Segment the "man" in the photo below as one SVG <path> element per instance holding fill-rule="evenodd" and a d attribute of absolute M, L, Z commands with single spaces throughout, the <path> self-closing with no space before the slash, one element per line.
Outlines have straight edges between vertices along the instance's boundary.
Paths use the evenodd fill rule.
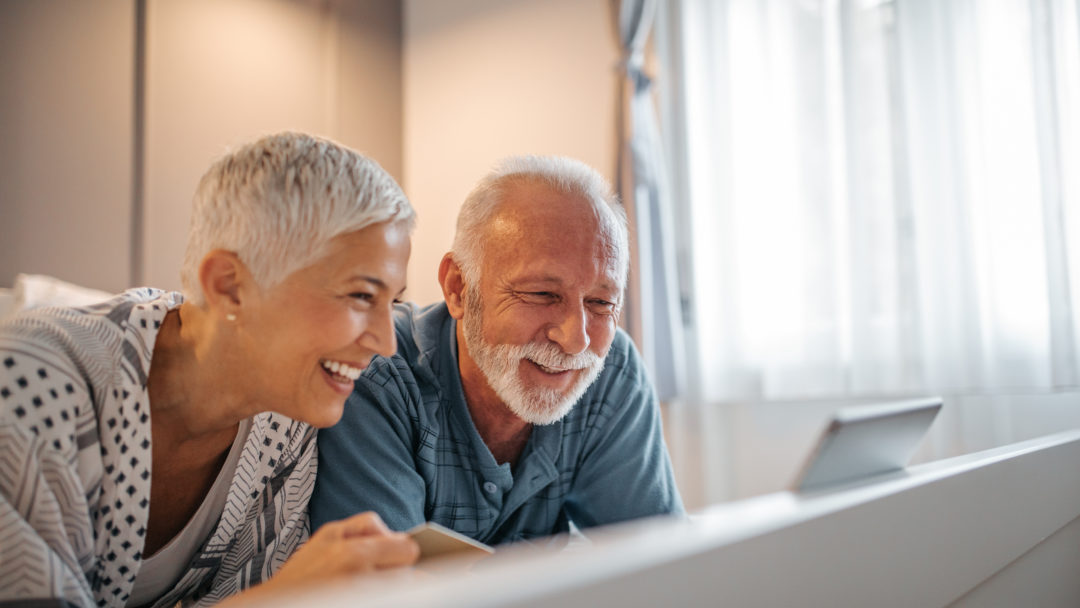
<path fill-rule="evenodd" d="M 452 252 L 443 257 L 438 274 L 446 302 L 422 309 L 400 305 L 394 314 L 399 350 L 391 359 L 376 359 L 358 381 L 341 423 L 319 434 L 319 475 L 311 503 L 312 526 L 366 510 L 377 511 L 391 529 L 405 530 L 429 519 L 490 545 L 566 532 L 570 522 L 581 529 L 645 516 L 683 512 L 663 437 L 658 402 L 629 336 L 617 328 L 628 266 L 626 215 L 600 174 L 578 161 L 552 157 L 521 157 L 509 159 L 477 185 L 462 206 Z"/>

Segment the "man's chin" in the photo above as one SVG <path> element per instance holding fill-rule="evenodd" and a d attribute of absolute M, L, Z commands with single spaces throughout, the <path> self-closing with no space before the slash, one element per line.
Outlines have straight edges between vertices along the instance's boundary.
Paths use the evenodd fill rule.
<path fill-rule="evenodd" d="M 588 389 L 596 379 L 602 369 L 602 365 L 592 369 L 582 370 L 582 375 L 569 390 L 561 391 L 534 386 L 523 390 L 524 383 L 519 381 L 517 387 L 510 388 L 500 395 L 513 413 L 523 420 L 534 425 L 550 425 L 564 418 L 582 398 Z"/>
<path fill-rule="evenodd" d="M 547 403 L 542 404 L 530 403 L 523 403 L 519 400 L 506 402 L 508 406 L 514 414 L 526 422 L 535 425 L 543 426 L 552 424 L 564 418 L 572 409 L 577 399 L 565 399 L 553 404 Z"/>

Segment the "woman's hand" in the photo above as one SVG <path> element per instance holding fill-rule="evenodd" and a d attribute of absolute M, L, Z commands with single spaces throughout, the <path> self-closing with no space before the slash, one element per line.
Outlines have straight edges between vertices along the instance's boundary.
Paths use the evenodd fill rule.
<path fill-rule="evenodd" d="M 419 547 L 408 535 L 390 530 L 375 512 L 364 512 L 345 519 L 325 524 L 302 546 L 290 558 L 269 582 L 282 584 L 280 588 L 298 586 L 341 576 L 413 564 L 419 558 Z"/>
<path fill-rule="evenodd" d="M 277 593 L 298 591 L 335 579 L 376 570 L 404 566 L 415 563 L 419 556 L 419 547 L 408 535 L 390 530 L 375 512 L 364 512 L 345 519 L 327 523 L 317 531 L 288 559 L 279 572 L 266 582 L 223 603 L 229 606 L 238 605 Z"/>

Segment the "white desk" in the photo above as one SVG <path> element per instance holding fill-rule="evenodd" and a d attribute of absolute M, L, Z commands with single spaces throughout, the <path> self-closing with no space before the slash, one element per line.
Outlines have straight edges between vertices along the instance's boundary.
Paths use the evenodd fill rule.
<path fill-rule="evenodd" d="M 371 577 L 303 596 L 282 599 L 282 605 L 402 607 L 411 606 L 483 607 L 702 606 L 1078 606 L 1080 597 L 1080 431 L 1071 431 L 911 468 L 907 472 L 818 494 L 775 493 L 708 508 L 689 521 L 650 520 L 596 532 L 593 545 L 557 553 L 534 548 L 504 551 L 469 570 L 430 574 L 402 571 L 387 577 Z"/>

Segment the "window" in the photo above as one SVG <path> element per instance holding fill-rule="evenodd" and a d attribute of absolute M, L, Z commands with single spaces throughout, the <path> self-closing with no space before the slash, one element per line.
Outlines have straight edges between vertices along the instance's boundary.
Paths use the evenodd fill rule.
<path fill-rule="evenodd" d="M 1080 291 L 1080 17 L 1074 0 L 831 0 L 669 0 L 657 28 L 661 73 L 661 105 L 671 173 L 684 188 L 676 203 L 685 300 L 690 311 L 688 337 L 696 396 L 707 401 L 944 393 L 1038 391 L 1074 388 L 1080 383 Z"/>

